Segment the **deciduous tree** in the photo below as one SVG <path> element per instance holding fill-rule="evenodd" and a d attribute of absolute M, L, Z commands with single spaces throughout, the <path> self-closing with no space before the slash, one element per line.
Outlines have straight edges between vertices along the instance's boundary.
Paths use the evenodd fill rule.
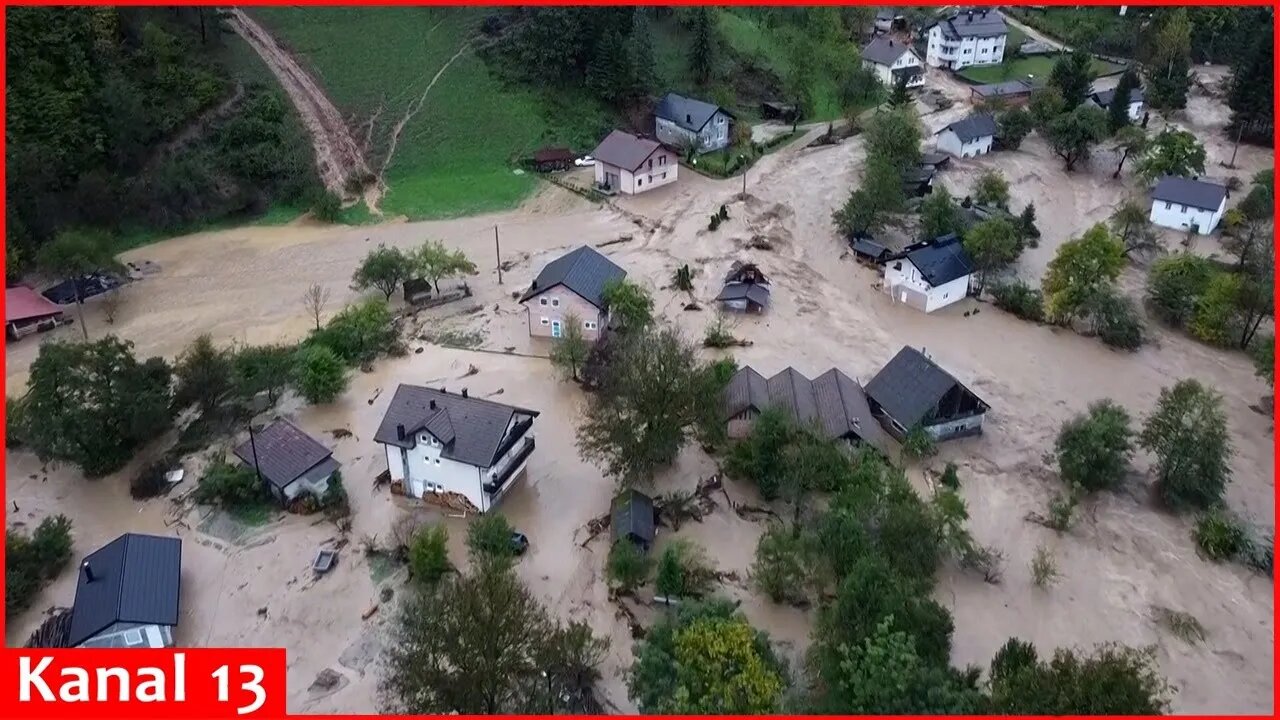
<path fill-rule="evenodd" d="M 1066 172 L 1072 171 L 1077 163 L 1088 158 L 1094 146 L 1104 138 L 1107 132 L 1106 115 L 1101 109 L 1087 105 L 1081 105 L 1072 110 L 1062 114 L 1050 121 L 1047 128 L 1047 138 L 1054 153 L 1064 161 Z"/>
<path fill-rule="evenodd" d="M 1000 172 L 994 169 L 986 169 L 979 176 L 974 186 L 973 199 L 976 203 L 991 205 L 1007 210 L 1010 197 L 1008 183 Z"/>
<path fill-rule="evenodd" d="M 1155 469 L 1160 495 L 1169 506 L 1178 509 L 1189 508 L 1206 509 L 1222 500 L 1230 474 L 1229 461 L 1232 449 L 1220 396 L 1194 379 L 1186 379 L 1162 390 L 1155 409 L 1145 422 L 1139 441 L 1141 446 L 1156 456 Z"/>
<path fill-rule="evenodd" d="M 87 276 L 97 273 L 123 273 L 123 266 L 115 258 L 111 236 L 99 231 L 83 229 L 61 231 L 52 241 L 40 248 L 36 256 L 36 265 L 43 272 L 51 276 L 71 281 L 74 291 L 78 317 L 84 339 L 89 340 L 83 314 L 83 285 Z"/>
<path fill-rule="evenodd" d="M 340 358 L 327 346 L 317 344 L 300 348 L 295 355 L 294 368 L 294 383 L 299 393 L 311 404 L 326 404 L 332 402 L 346 390 L 347 382 L 346 370 Z"/>
<path fill-rule="evenodd" d="M 1063 98 L 1065 111 L 1071 111 L 1084 101 L 1090 90 L 1092 56 L 1086 52 L 1068 52 L 1059 56 L 1052 69 L 1048 81 L 1049 85 L 1057 89 Z"/>
<path fill-rule="evenodd" d="M 571 313 L 565 317 L 564 329 L 561 336 L 555 343 L 550 352 L 550 358 L 553 365 L 569 376 L 575 382 L 579 379 L 578 374 L 590 351 L 590 345 L 584 335 L 582 320 L 575 313 Z"/>
<path fill-rule="evenodd" d="M 1028 110 L 1018 107 L 1001 111 L 997 116 L 997 133 L 996 138 L 1004 148 L 1014 150 L 1018 149 L 1025 138 L 1031 131 L 1035 124 L 1034 118 Z"/>
<path fill-rule="evenodd" d="M 1109 400 L 1100 400 L 1089 405 L 1087 413 L 1074 416 L 1061 427 L 1055 445 L 1055 453 L 1061 477 L 1069 486 L 1078 485 L 1088 491 L 1115 489 L 1123 480 L 1128 471 L 1133 448 L 1133 433 L 1130 427 L 1130 417 L 1124 408 Z"/>
<path fill-rule="evenodd" d="M 1205 171 L 1206 152 L 1204 147 L 1191 132 L 1171 128 L 1166 128 L 1156 135 L 1147 143 L 1144 154 L 1138 162 L 1137 171 L 1140 176 L 1149 180 L 1155 180 L 1164 176 L 1201 176 Z"/>
<path fill-rule="evenodd" d="M 1124 265 L 1123 247 L 1118 239 L 1111 235 L 1103 224 L 1096 224 L 1080 237 L 1063 243 L 1049 265 L 1042 285 L 1046 302 L 1046 313 L 1051 321 L 1066 324 L 1082 313 L 1091 297 L 1102 287 L 1113 283 L 1119 275 Z"/>
<path fill-rule="evenodd" d="M 396 247 L 389 247 L 382 244 L 370 251 L 353 274 L 352 280 L 356 288 L 363 290 L 372 287 L 378 289 L 388 301 L 391 296 L 402 283 L 412 277 L 415 269 L 412 258 Z"/>
<path fill-rule="evenodd" d="M 982 222 L 972 228 L 965 234 L 963 243 L 973 260 L 979 275 L 979 287 L 985 287 L 990 272 L 1001 270 L 1015 261 L 1020 253 L 1021 245 L 1019 233 L 1012 223 L 1003 218 L 997 217 Z"/>
<path fill-rule="evenodd" d="M 1113 173 L 1112 178 L 1119 178 L 1126 161 L 1131 157 L 1141 157 L 1146 150 L 1147 144 L 1147 138 L 1144 130 L 1138 126 L 1127 125 L 1119 127 L 1114 137 L 1115 150 L 1119 157 L 1116 169 Z"/>
<path fill-rule="evenodd" d="M 1153 649 L 1136 649 L 1114 644 L 1097 646 L 1089 654 L 1073 649 L 1058 649 L 1050 660 L 1040 660 L 1031 645 L 1011 640 L 996 656 L 991 669 L 991 712 L 1018 715 L 1158 715 L 1168 711 L 1169 687 L 1160 675 Z"/>
<path fill-rule="evenodd" d="M 283 345 L 243 347 L 235 353 L 233 360 L 233 379 L 235 390 L 240 396 L 248 398 L 263 392 L 267 394 L 268 402 L 274 405 L 282 392 L 289 384 L 293 370 L 293 361 L 295 348 Z"/>
<path fill-rule="evenodd" d="M 1190 83 L 1190 48 L 1191 28 L 1186 10 L 1179 8 L 1167 13 L 1155 38 L 1151 58 L 1145 69 L 1147 80 L 1146 98 L 1149 105 L 1156 110 L 1167 112 L 1184 108 Z"/>
<path fill-rule="evenodd" d="M 215 347 L 209 334 L 202 334 L 195 339 L 178 358 L 174 368 L 174 374 L 177 382 L 174 394 L 174 403 L 179 407 L 197 404 L 202 415 L 209 416 L 232 390 L 234 385 L 232 353 Z"/>
<path fill-rule="evenodd" d="M 439 294 L 439 281 L 446 278 L 477 274 L 476 265 L 466 257 L 462 250 L 449 251 L 440 241 L 429 241 L 419 248 L 412 258 L 414 267 L 425 278 L 431 282 L 436 293 Z"/>
<path fill-rule="evenodd" d="M 1150 307 L 1160 319 L 1176 327 L 1185 327 L 1193 318 L 1200 300 L 1216 272 L 1212 262 L 1206 258 L 1188 253 L 1180 253 L 1158 260 L 1153 265 L 1148 277 L 1146 297 Z"/>
<path fill-rule="evenodd" d="M 612 321 L 616 321 L 626 331 L 642 332 L 653 323 L 653 300 L 640 285 L 625 279 L 607 281 L 603 289 L 602 296 Z"/>
<path fill-rule="evenodd" d="M 944 186 L 939 186 L 928 196 L 922 202 L 920 208 L 920 233 L 922 238 L 931 239 L 960 231 L 962 227 L 960 211 L 953 198 Z"/>

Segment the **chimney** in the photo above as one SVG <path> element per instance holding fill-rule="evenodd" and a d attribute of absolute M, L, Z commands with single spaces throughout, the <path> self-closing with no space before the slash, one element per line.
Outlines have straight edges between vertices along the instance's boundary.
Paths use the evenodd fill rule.
<path fill-rule="evenodd" d="M 687 125 L 692 123 L 691 114 L 687 114 L 686 117 L 686 121 Z"/>
<path fill-rule="evenodd" d="M 87 560 L 82 563 L 82 569 L 85 576 L 86 582 L 91 583 L 96 579 L 89 562 Z"/>
<path fill-rule="evenodd" d="M 967 14 L 967 20 L 972 23 L 973 17 L 973 11 L 969 10 Z"/>
<path fill-rule="evenodd" d="M 405 438 L 405 426 L 402 424 L 397 424 L 396 429 L 397 439 L 403 441 Z"/>
<path fill-rule="evenodd" d="M 429 409 L 434 410 L 438 409 L 437 408 L 437 404 L 435 400 L 434 399 L 429 401 Z"/>
<path fill-rule="evenodd" d="M 467 388 L 463 388 L 461 392 L 461 396 L 464 398 L 468 398 L 468 392 Z"/>
<path fill-rule="evenodd" d="M 981 10 L 980 15 L 981 18 L 985 18 L 988 12 L 989 11 L 985 8 Z"/>

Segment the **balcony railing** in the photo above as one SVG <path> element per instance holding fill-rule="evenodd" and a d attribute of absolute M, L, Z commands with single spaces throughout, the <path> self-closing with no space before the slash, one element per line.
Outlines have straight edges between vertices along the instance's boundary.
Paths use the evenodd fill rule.
<path fill-rule="evenodd" d="M 500 492 L 507 482 L 533 451 L 535 446 L 535 438 L 528 437 L 523 440 L 522 445 L 510 456 L 508 460 L 489 481 L 483 484 L 484 491 L 490 495 L 495 495 Z"/>

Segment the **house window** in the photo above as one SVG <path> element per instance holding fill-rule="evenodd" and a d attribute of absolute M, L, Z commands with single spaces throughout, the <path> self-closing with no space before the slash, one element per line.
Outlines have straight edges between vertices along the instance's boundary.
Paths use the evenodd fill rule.
<path fill-rule="evenodd" d="M 648 167 L 651 171 L 654 165 L 654 164 L 652 159 L 648 159 Z"/>
<path fill-rule="evenodd" d="M 1171 209 L 1171 207 L 1172 207 L 1170 202 L 1166 202 L 1165 205 L 1166 210 Z"/>
<path fill-rule="evenodd" d="M 667 176 L 667 174 L 668 173 L 664 172 L 661 174 L 661 178 L 665 180 Z"/>
<path fill-rule="evenodd" d="M 1181 213 L 1186 214 L 1188 211 L 1188 206 L 1182 205 L 1184 206 L 1180 206 L 1180 209 Z"/>
<path fill-rule="evenodd" d="M 438 466 L 440 466 L 441 462 L 442 461 L 438 458 L 435 459 L 435 464 Z"/>
<path fill-rule="evenodd" d="M 541 297 L 543 298 L 539 298 L 539 304 L 542 306 L 547 306 L 548 304 L 548 299 L 545 297 Z"/>
<path fill-rule="evenodd" d="M 545 326 L 549 324 L 549 320 L 545 317 L 541 317 L 540 320 L 540 325 L 541 325 Z"/>
<path fill-rule="evenodd" d="M 665 165 L 667 159 L 665 155 L 661 155 L 658 159 L 658 163 L 661 167 L 661 165 Z"/>
<path fill-rule="evenodd" d="M 559 307 L 560 302 L 558 298 L 553 298 L 551 301 L 551 305 L 554 307 Z"/>
<path fill-rule="evenodd" d="M 129 629 L 124 632 L 124 640 L 127 645 L 134 646 L 142 644 L 143 640 L 140 630 L 136 629 Z"/>
<path fill-rule="evenodd" d="M 637 187 L 642 186 L 643 183 L 643 179 L 641 178 L 637 178 Z"/>

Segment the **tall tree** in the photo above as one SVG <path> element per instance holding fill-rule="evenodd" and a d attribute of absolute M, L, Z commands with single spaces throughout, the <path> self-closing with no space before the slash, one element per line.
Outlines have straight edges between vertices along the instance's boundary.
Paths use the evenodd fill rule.
<path fill-rule="evenodd" d="M 588 86 L 598 97 L 611 104 L 617 104 L 627 99 L 634 85 L 634 70 L 631 66 L 628 48 L 624 43 L 622 34 L 615 29 L 610 29 L 602 37 L 593 61 L 588 68 L 587 77 Z"/>
<path fill-rule="evenodd" d="M 630 96 L 637 98 L 644 97 L 653 91 L 656 83 L 655 70 L 656 64 L 652 41 L 652 31 L 649 16 L 649 9 L 645 7 L 636 7 L 633 14 L 631 31 L 627 39 L 627 50 L 631 75 Z"/>
<path fill-rule="evenodd" d="M 1063 113 L 1065 106 L 1065 101 L 1060 90 L 1056 86 L 1049 85 L 1032 92 L 1029 102 L 1028 109 L 1034 121 L 1036 127 L 1042 131 L 1046 131 L 1052 121 Z"/>
<path fill-rule="evenodd" d="M 462 250 L 449 251 L 440 241 L 429 241 L 420 247 L 412 257 L 415 269 L 434 285 L 435 293 L 439 294 L 439 281 L 446 278 L 477 274 L 476 264 L 468 259 Z"/>
<path fill-rule="evenodd" d="M 1157 487 L 1164 501 L 1171 507 L 1206 509 L 1222 500 L 1230 474 L 1229 462 L 1232 452 L 1221 396 L 1193 379 L 1186 379 L 1162 390 L 1155 408 L 1146 421 L 1139 439 L 1140 445 L 1156 456 Z"/>
<path fill-rule="evenodd" d="M 24 405 L 26 430 L 23 439 L 43 459 L 71 462 L 81 468 L 87 476 L 101 476 L 122 468 L 140 447 L 160 436 L 172 424 L 170 367 L 158 357 L 139 364 L 133 354 L 132 345 L 111 335 L 93 343 L 44 342 L 32 366 Z"/>
<path fill-rule="evenodd" d="M 1137 173 L 1148 180 L 1154 180 L 1164 176 L 1198 176 L 1205 172 L 1206 151 L 1204 147 L 1191 132 L 1172 128 L 1165 128 L 1148 142 L 1145 151 L 1137 165 Z"/>
<path fill-rule="evenodd" d="M 384 294 L 385 299 L 390 300 L 391 296 L 402 283 L 412 277 L 415 269 L 413 259 L 398 248 L 380 245 L 369 252 L 353 274 L 352 281 L 357 289 L 375 288 Z"/>
<path fill-rule="evenodd" d="M 1113 133 L 1130 124 L 1129 109 L 1131 102 L 1132 92 L 1141 85 L 1135 70 L 1131 68 L 1125 70 L 1117 84 L 1111 103 L 1107 108 L 1110 129 Z"/>
<path fill-rule="evenodd" d="M 1052 69 L 1048 81 L 1049 86 L 1056 88 L 1062 96 L 1065 111 L 1071 111 L 1084 101 L 1090 90 L 1092 56 L 1086 52 L 1069 52 L 1059 56 Z"/>
<path fill-rule="evenodd" d="M 36 258 L 37 266 L 45 273 L 71 282 L 74 290 L 78 316 L 84 339 L 88 341 L 88 331 L 84 322 L 83 305 L 84 284 L 90 274 L 106 272 L 123 272 L 123 266 L 115 257 L 111 236 L 99 231 L 80 229 L 63 231 L 49 243 L 41 248 Z"/>
<path fill-rule="evenodd" d="M 610 315 L 610 319 L 620 324 L 626 331 L 642 332 L 653 323 L 653 301 L 643 287 L 631 281 L 622 279 L 606 282 L 602 294 L 605 306 Z"/>
<path fill-rule="evenodd" d="M 923 200 L 920 207 L 920 233 L 922 238 L 930 239 L 960 231 L 962 227 L 960 211 L 953 198 L 944 186 L 940 186 Z"/>
<path fill-rule="evenodd" d="M 1018 149 L 1025 138 L 1033 128 L 1035 123 L 1034 118 L 1028 110 L 1019 107 L 1002 110 L 997 116 L 997 139 L 1003 148 L 1014 150 Z"/>
<path fill-rule="evenodd" d="M 1094 146 L 1106 136 L 1107 127 L 1105 112 L 1095 107 L 1082 105 L 1051 120 L 1047 129 L 1047 138 L 1054 153 L 1064 161 L 1066 171 L 1070 173 L 1081 160 L 1087 160 Z"/>
<path fill-rule="evenodd" d="M 1162 25 L 1156 36 L 1150 62 L 1146 69 L 1147 81 L 1146 100 L 1152 108 L 1166 112 L 1185 108 L 1190 82 L 1190 43 L 1191 29 L 1186 8 L 1177 8 L 1166 14 Z"/>
<path fill-rule="evenodd" d="M 1237 149 L 1241 139 L 1246 138 L 1264 144 L 1271 144 L 1274 125 L 1273 87 L 1270 81 L 1273 76 L 1273 23 L 1269 20 L 1259 24 L 1258 33 L 1247 48 L 1243 48 L 1233 66 L 1228 93 L 1228 104 L 1232 111 L 1231 121 L 1228 129 L 1233 131 Z M 1236 152 L 1234 148 L 1229 165 L 1234 166 Z"/>
<path fill-rule="evenodd" d="M 1157 234 L 1151 224 L 1149 209 L 1134 200 L 1125 200 L 1110 216 L 1111 229 L 1120 240 L 1124 248 L 1124 255 L 1127 257 L 1135 253 L 1157 251 L 1161 249 Z"/>
<path fill-rule="evenodd" d="M 1133 435 L 1130 425 L 1130 417 L 1124 408 L 1109 400 L 1102 400 L 1090 404 L 1086 414 L 1077 415 L 1064 423 L 1059 432 L 1054 449 L 1062 479 L 1070 486 L 1079 486 L 1089 491 L 1114 489 L 1125 479 L 1133 449 Z"/>
<path fill-rule="evenodd" d="M 1014 225 L 1004 218 L 992 218 L 976 225 L 965 234 L 963 242 L 965 248 L 973 259 L 979 278 L 979 289 L 985 288 L 989 273 L 1005 268 L 1016 260 L 1021 250 L 1020 234 Z"/>
<path fill-rule="evenodd" d="M 715 68 L 716 40 L 714 22 L 711 14 L 713 9 L 704 6 L 693 9 L 691 32 L 692 36 L 688 59 L 690 71 L 696 81 L 701 85 L 705 85 L 711 78 Z"/>
<path fill-rule="evenodd" d="M 209 334 L 202 334 L 195 339 L 178 358 L 174 368 L 174 374 L 177 382 L 174 394 L 174 402 L 177 407 L 184 407 L 193 403 L 198 405 L 203 416 L 211 415 L 234 387 L 232 353 L 215 347 Z"/>
<path fill-rule="evenodd" d="M 590 350 L 590 346 L 584 335 L 582 320 L 575 313 L 571 313 L 565 317 L 565 324 L 563 333 L 551 350 L 550 357 L 552 364 L 569 376 L 575 382 L 579 379 L 578 374 Z"/>
<path fill-rule="evenodd" d="M 989 167 L 981 173 L 975 183 L 973 195 L 973 200 L 980 204 L 991 205 L 1007 210 L 1010 198 L 1008 182 L 1000 171 Z"/>
<path fill-rule="evenodd" d="M 1105 226 L 1099 222 L 1078 238 L 1064 242 L 1049 265 L 1043 281 L 1047 315 L 1055 322 L 1067 324 L 1082 313 L 1100 289 L 1114 283 L 1124 266 L 1124 250 L 1119 240 L 1110 234 Z"/>

